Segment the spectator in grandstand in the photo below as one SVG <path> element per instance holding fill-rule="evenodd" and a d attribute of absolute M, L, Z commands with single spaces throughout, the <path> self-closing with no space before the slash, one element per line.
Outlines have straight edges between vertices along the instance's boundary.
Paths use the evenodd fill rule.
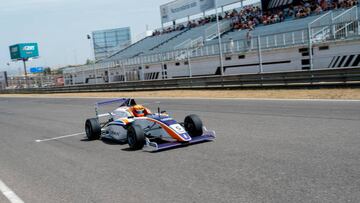
<path fill-rule="evenodd" d="M 188 21 L 187 28 L 192 29 L 190 28 L 195 28 L 197 26 L 197 22 L 196 24 L 195 20 L 191 21 Z"/>
<path fill-rule="evenodd" d="M 309 16 L 311 11 L 309 7 L 302 6 L 298 6 L 298 7 L 294 9 L 297 10 L 295 17 L 298 18 L 303 18 Z"/>
<path fill-rule="evenodd" d="M 154 31 L 152 36 L 157 36 L 161 34 L 162 33 L 158 30 L 156 30 Z"/>
<path fill-rule="evenodd" d="M 322 8 L 321 9 L 325 11 L 328 10 L 328 1 L 326 0 L 320 0 L 320 4 L 316 4 L 318 5 Z M 316 8 L 315 11 L 316 13 Z"/>
<path fill-rule="evenodd" d="M 179 24 L 176 28 L 177 31 L 180 31 L 185 29 L 185 26 L 183 24 Z"/>
<path fill-rule="evenodd" d="M 226 19 L 230 19 L 231 17 L 230 13 L 227 11 L 226 10 L 224 17 Z"/>
<path fill-rule="evenodd" d="M 358 1 L 356 0 L 343 0 L 342 2 L 341 0 L 340 7 L 343 8 L 349 8 L 354 6 L 358 4 Z"/>
<path fill-rule="evenodd" d="M 322 7 L 318 4 L 317 3 L 316 7 L 315 11 L 314 11 L 316 15 L 318 15 L 322 13 L 323 11 Z"/>
<path fill-rule="evenodd" d="M 293 6 L 289 6 L 289 8 L 286 8 L 284 9 L 285 17 L 294 17 L 295 11 L 294 12 L 294 7 Z"/>
<path fill-rule="evenodd" d="M 329 7 L 329 9 L 338 9 L 338 3 L 336 1 L 332 1 L 332 2 Z"/>

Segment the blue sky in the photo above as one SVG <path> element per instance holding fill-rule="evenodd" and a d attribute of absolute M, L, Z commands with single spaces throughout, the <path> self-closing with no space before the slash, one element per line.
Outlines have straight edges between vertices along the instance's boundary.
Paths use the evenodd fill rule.
<path fill-rule="evenodd" d="M 94 30 L 122 27 L 127 26 L 131 27 L 133 38 L 146 30 L 146 24 L 151 29 L 157 28 L 161 26 L 160 21 L 159 6 L 170 1 L 168 0 L 133 0 L 129 1 L 123 0 L 24 0 L 0 0 L 0 70 L 6 70 L 12 73 L 18 71 L 22 64 L 20 63 L 11 63 L 9 67 L 5 64 L 10 61 L 8 46 L 13 44 L 25 42 L 38 42 L 40 50 L 40 58 L 29 62 L 29 66 L 45 66 L 58 67 L 69 64 L 84 63 L 91 55 L 90 42 L 86 39 L 86 35 Z"/>
<path fill-rule="evenodd" d="M 130 26 L 133 40 L 146 30 L 146 24 L 151 29 L 155 29 L 161 27 L 159 6 L 172 0 L 133 0 L 129 1 L 125 0 L 68 0 L 0 0 L 0 72 L 5 70 L 12 74 L 17 74 L 22 68 L 22 63 L 18 62 L 11 62 L 9 66 L 10 59 L 8 46 L 19 43 L 28 42 L 39 42 L 40 58 L 32 61 L 28 62 L 28 66 L 49 66 L 53 68 L 61 67 L 71 64 L 82 64 L 93 55 L 91 49 L 90 42 L 85 36 L 95 30 L 107 29 Z M 252 3 L 258 0 L 248 0 L 247 3 Z"/>

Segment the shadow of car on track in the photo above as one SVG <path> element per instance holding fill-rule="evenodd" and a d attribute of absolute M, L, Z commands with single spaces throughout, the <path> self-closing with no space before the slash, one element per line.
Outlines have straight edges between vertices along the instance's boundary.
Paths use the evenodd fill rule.
<path fill-rule="evenodd" d="M 99 140 L 90 140 L 86 137 L 85 137 L 79 141 L 84 142 L 89 142 L 100 141 L 108 145 L 117 145 L 121 146 L 126 145 L 128 144 L 126 142 L 122 142 L 107 138 L 102 138 Z M 120 149 L 123 151 L 133 152 L 131 151 L 137 151 L 132 149 L 131 149 L 128 147 Z"/>
<path fill-rule="evenodd" d="M 128 144 L 126 142 L 122 142 L 111 139 L 106 138 L 102 138 L 99 140 L 89 140 L 89 139 L 85 137 L 86 138 L 84 138 L 79 141 L 84 142 L 90 142 L 97 141 L 101 141 L 106 144 L 111 145 L 124 145 Z"/>
<path fill-rule="evenodd" d="M 85 137 L 79 141 L 84 142 L 88 142 L 101 141 L 106 144 L 109 145 L 116 145 L 123 146 L 128 144 L 125 142 L 121 142 L 116 140 L 103 137 L 99 140 L 90 140 L 86 137 Z M 186 145 L 181 145 L 173 148 L 169 148 L 156 151 L 147 151 L 145 152 L 154 153 L 158 153 L 168 151 L 180 150 L 188 147 L 193 146 L 190 144 L 184 144 Z M 140 150 L 136 150 L 129 148 L 131 147 L 127 147 L 125 148 L 121 148 L 122 151 L 131 152 L 138 151 Z M 159 143 L 165 143 L 164 141 L 158 140 Z M 206 141 L 202 142 L 197 144 L 202 144 L 208 142 Z"/>

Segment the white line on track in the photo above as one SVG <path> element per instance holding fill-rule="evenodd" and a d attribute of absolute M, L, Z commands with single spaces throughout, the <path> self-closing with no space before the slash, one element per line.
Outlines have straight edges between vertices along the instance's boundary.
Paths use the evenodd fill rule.
<path fill-rule="evenodd" d="M 69 135 L 61 136 L 47 139 L 39 140 L 35 140 L 35 142 L 40 143 L 40 142 L 44 142 L 48 141 L 61 139 L 71 137 L 82 135 L 85 135 L 85 132 L 81 132 L 83 133 L 78 133 Z"/>
<path fill-rule="evenodd" d="M 18 197 L 15 193 L 0 180 L 0 190 L 5 197 L 12 203 L 24 203 L 24 201 Z"/>

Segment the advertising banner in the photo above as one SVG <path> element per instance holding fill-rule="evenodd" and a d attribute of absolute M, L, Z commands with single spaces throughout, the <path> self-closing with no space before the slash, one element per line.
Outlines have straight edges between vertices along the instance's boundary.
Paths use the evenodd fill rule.
<path fill-rule="evenodd" d="M 40 73 L 44 72 L 44 68 L 42 67 L 31 67 L 30 70 L 31 73 Z"/>
<path fill-rule="evenodd" d="M 12 60 L 18 60 L 23 59 L 34 58 L 39 56 L 38 46 L 37 43 L 22 43 L 24 44 L 19 44 L 13 45 L 9 47 L 10 51 L 10 55 Z"/>
<path fill-rule="evenodd" d="M 216 2 L 214 1 L 217 1 L 218 7 L 219 7 L 231 4 L 242 1 L 243 0 L 187 0 L 176 0 L 169 3 L 160 6 L 161 18 L 162 23 L 165 23 L 173 21 L 179 19 L 198 14 L 208 10 L 215 9 Z"/>
<path fill-rule="evenodd" d="M 232 4 L 239 2 L 243 1 L 242 2 L 248 1 L 246 0 L 218 0 L 217 4 L 218 2 L 218 7 L 224 6 Z"/>

